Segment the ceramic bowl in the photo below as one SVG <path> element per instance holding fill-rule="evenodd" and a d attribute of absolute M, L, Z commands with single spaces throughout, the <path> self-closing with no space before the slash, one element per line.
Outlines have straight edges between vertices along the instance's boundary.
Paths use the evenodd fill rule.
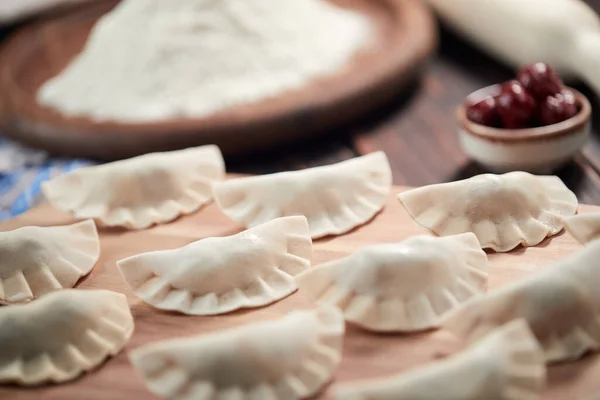
<path fill-rule="evenodd" d="M 587 98 L 576 90 L 568 88 L 573 91 L 580 106 L 580 110 L 578 114 L 571 118 L 556 124 L 539 127 L 522 129 L 508 129 L 494 128 L 474 123 L 467 118 L 464 103 L 458 107 L 456 114 L 458 121 L 458 133 L 463 150 L 474 160 L 494 172 L 505 172 L 518 170 L 536 173 L 547 173 L 560 167 L 572 158 L 586 142 L 590 133 L 591 106 Z M 465 103 L 476 102 L 488 96 L 498 94 L 500 90 L 500 85 L 492 85 L 474 92 L 467 97 Z"/>

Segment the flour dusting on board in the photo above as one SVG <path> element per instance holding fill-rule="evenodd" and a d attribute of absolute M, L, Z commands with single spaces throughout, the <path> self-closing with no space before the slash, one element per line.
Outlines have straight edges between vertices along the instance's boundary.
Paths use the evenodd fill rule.
<path fill-rule="evenodd" d="M 261 100 L 304 85 L 316 77 L 334 73 L 345 65 L 358 50 L 366 45 L 370 35 L 370 24 L 366 17 L 323 0 L 125 0 L 96 24 L 82 53 L 58 76 L 45 83 L 38 93 L 38 102 L 70 116 L 87 116 L 97 120 L 112 120 L 130 123 L 162 120 L 178 117 L 202 117 L 232 106 Z"/>

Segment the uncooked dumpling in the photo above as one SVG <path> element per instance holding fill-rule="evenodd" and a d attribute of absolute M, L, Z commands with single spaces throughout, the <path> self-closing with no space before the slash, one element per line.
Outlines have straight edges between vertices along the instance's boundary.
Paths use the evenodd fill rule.
<path fill-rule="evenodd" d="M 461 181 L 432 185 L 410 190 L 399 194 L 398 198 L 411 216 L 419 224 L 439 235 L 444 236 L 467 232 L 474 232 L 483 248 L 491 248 L 499 252 L 509 251 L 520 244 L 524 246 L 535 246 L 547 237 L 559 233 L 563 227 L 561 219 L 576 213 L 578 203 L 576 197 L 557 176 L 536 176 L 523 172 L 512 172 L 502 175 L 485 174 Z"/>
<path fill-rule="evenodd" d="M 214 185 L 214 195 L 219 206 L 228 217 L 251 227 L 282 216 L 303 215 L 307 217 L 311 233 L 313 238 L 343 234 L 373 218 L 383 207 L 391 187 L 392 179 L 390 167 L 385 153 L 378 152 L 332 165 L 298 171 L 278 173 L 269 175 L 241 178 L 220 183 Z"/>
<path fill-rule="evenodd" d="M 542 398 L 540 394 L 545 384 L 546 372 L 543 353 L 524 320 L 515 320 L 496 330 L 464 351 L 446 360 L 437 362 L 407 373 L 386 378 L 344 385 L 334 388 L 334 398 L 340 400 L 534 400 Z"/>
<path fill-rule="evenodd" d="M 312 251 L 312 243 L 306 217 L 294 216 L 274 220 L 232 236 L 202 239 L 178 249 L 144 253 L 117 262 L 122 275 L 138 296 L 148 303 L 160 309 L 174 310 L 193 315 L 214 315 L 228 312 L 241 308 L 257 307 L 267 305 L 292 293 L 297 289 L 293 276 L 309 268 Z"/>
<path fill-rule="evenodd" d="M 525 279 L 508 285 L 468 301 L 455 311 L 449 314 L 443 326 L 460 337 L 472 341 L 501 325 L 516 318 L 525 318 L 544 349 L 548 361 L 576 360 L 586 352 L 600 350 L 600 299 L 598 265 L 600 258 L 600 241 L 594 241 L 583 249 L 552 265 L 539 270 Z"/>
<path fill-rule="evenodd" d="M 481 249 L 475 236 L 471 232 L 443 238 L 428 236 L 415 236 L 400 243 L 377 245 L 366 247 L 347 257 L 332 261 L 305 272 L 295 278 L 302 294 L 306 294 L 320 303 L 341 307 L 346 319 L 370 330 L 379 331 L 413 331 L 431 328 L 438 326 L 442 315 L 474 295 L 485 292 L 487 281 L 487 256 Z"/>
<path fill-rule="evenodd" d="M 343 317 L 338 310 L 331 308 L 320 308 L 316 310 L 295 311 L 278 320 L 252 324 L 208 335 L 159 342 L 138 348 L 130 352 L 130 359 L 134 367 L 145 379 L 150 391 L 157 395 L 172 399 L 206 400 L 227 399 L 269 400 L 298 400 L 314 395 L 330 380 L 340 360 L 344 330 Z"/>
<path fill-rule="evenodd" d="M 564 219 L 563 223 L 566 230 L 581 244 L 585 244 L 600 237 L 600 213 L 581 214 L 570 217 Z"/>
<path fill-rule="evenodd" d="M 48 292 L 73 287 L 78 280 L 90 272 L 98 260 L 100 253 L 100 246 L 95 224 L 92 219 L 71 225 L 51 227 L 23 227 L 15 230 L 0 233 L 0 304 L 10 304 L 30 301 Z"/>
<path fill-rule="evenodd" d="M 42 184 L 42 190 L 45 196 L 54 207 L 71 213 L 78 218 L 94 218 L 106 226 L 121 226 L 134 229 L 143 229 L 155 224 L 166 223 L 182 215 L 195 212 L 212 199 L 212 183 L 224 179 L 224 165 L 221 153 L 217 146 L 211 145 L 178 151 L 150 154 L 98 166 L 82 168 Z"/>
<path fill-rule="evenodd" d="M 89 371 L 99 365 L 107 356 L 117 354 L 124 346 L 132 334 L 134 325 L 126 297 L 122 294 L 105 290 L 84 290 L 68 289 L 47 294 L 37 300 L 27 304 L 0 308 L 0 342 L 2 346 L 0 353 L 0 382 L 24 385 L 32 385 L 48 382 L 61 382 L 73 379 L 85 371 Z"/>

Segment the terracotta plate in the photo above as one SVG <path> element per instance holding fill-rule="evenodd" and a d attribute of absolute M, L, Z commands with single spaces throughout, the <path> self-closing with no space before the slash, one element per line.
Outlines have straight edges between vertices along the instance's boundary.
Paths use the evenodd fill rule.
<path fill-rule="evenodd" d="M 86 118 L 68 118 L 37 103 L 36 92 L 42 83 L 59 73 L 81 49 L 93 24 L 116 4 L 116 0 L 101 0 L 32 22 L 20 29 L 8 41 L 0 54 L 0 127 L 10 136 L 27 143 L 62 155 L 110 160 L 129 157 L 152 151 L 161 151 L 211 143 L 218 144 L 226 155 L 240 154 L 331 131 L 335 127 L 349 122 L 386 102 L 392 100 L 418 71 L 435 47 L 436 35 L 434 21 L 428 9 L 418 0 L 329 0 L 341 6 L 354 9 L 366 15 L 373 21 L 376 31 L 370 45 L 361 51 L 336 75 L 318 79 L 300 90 L 291 91 L 272 99 L 226 110 L 203 119 L 179 119 L 153 124 L 133 124 L 99 123 Z"/>

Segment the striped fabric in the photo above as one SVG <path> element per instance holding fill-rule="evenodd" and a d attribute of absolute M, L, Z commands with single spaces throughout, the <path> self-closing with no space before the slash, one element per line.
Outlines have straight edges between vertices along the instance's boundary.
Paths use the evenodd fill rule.
<path fill-rule="evenodd" d="M 43 153 L 40 157 L 40 153 L 32 151 L 0 138 L 0 185 L 0 220 L 8 219 L 25 212 L 33 206 L 39 203 L 42 198 L 40 189 L 41 183 L 54 177 L 92 163 L 84 160 L 71 160 L 47 158 Z"/>

